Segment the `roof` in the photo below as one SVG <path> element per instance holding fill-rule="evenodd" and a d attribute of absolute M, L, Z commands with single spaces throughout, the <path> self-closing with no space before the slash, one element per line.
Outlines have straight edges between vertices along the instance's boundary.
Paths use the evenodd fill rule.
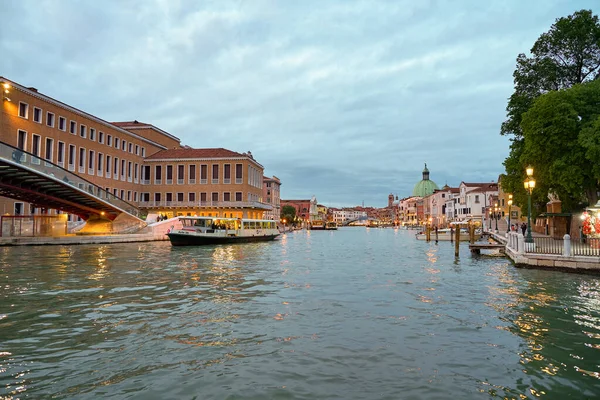
<path fill-rule="evenodd" d="M 146 158 L 146 160 L 178 159 L 215 158 L 249 158 L 247 154 L 242 154 L 222 148 L 207 148 L 203 149 L 183 148 L 176 149 L 168 149 L 157 152 Z"/>
<path fill-rule="evenodd" d="M 151 124 L 140 122 L 136 120 L 132 121 L 114 122 L 111 122 L 112 124 L 122 128 L 133 127 L 145 127 L 143 126 L 149 127 L 153 127 L 153 125 Z"/>
<path fill-rule="evenodd" d="M 423 179 L 415 185 L 412 194 L 414 196 L 421 197 L 425 197 L 431 194 L 436 190 L 439 189 L 437 185 L 434 181 L 427 179 Z"/>

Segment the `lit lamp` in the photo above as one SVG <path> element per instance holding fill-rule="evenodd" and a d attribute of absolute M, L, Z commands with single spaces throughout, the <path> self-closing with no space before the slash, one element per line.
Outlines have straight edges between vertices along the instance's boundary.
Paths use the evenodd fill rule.
<path fill-rule="evenodd" d="M 2 84 L 3 97 L 3 101 L 7 101 L 10 102 L 11 100 L 8 96 L 9 92 L 10 94 L 9 88 L 10 90 L 10 86 L 8 83 L 4 82 Z"/>
<path fill-rule="evenodd" d="M 498 203 L 495 203 L 494 206 L 494 210 L 495 228 L 495 232 L 498 233 L 498 222 L 499 210 Z"/>
<path fill-rule="evenodd" d="M 509 193 L 508 198 L 508 218 L 507 229 L 507 233 L 509 233 L 511 224 L 510 225 L 511 211 L 511 206 L 513 202 L 512 197 L 513 199 L 513 195 Z"/>
<path fill-rule="evenodd" d="M 534 243 L 531 232 L 531 199 L 532 191 L 535 187 L 535 181 L 533 178 L 533 169 L 530 165 L 526 170 L 527 177 L 524 183 L 524 186 L 528 193 L 528 215 L 527 232 L 527 236 L 525 240 L 526 243 Z"/>

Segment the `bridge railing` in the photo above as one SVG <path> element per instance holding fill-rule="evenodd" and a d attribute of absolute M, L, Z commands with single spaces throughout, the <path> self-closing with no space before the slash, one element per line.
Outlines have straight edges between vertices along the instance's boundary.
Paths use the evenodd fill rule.
<path fill-rule="evenodd" d="M 134 216 L 139 217 L 140 213 L 138 208 L 85 179 L 59 166 L 25 151 L 14 147 L 0 141 L 0 157 L 30 169 L 55 180 L 63 182 L 81 190 Z"/>

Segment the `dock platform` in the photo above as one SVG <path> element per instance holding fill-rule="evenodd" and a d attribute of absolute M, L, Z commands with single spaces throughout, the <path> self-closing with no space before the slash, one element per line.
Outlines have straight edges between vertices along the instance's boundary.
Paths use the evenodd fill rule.
<path fill-rule="evenodd" d="M 480 254 L 482 249 L 487 250 L 496 250 L 496 249 L 503 253 L 505 250 L 505 246 L 504 244 L 496 243 L 475 243 L 473 244 L 469 244 L 469 249 L 470 249 L 472 253 Z"/>

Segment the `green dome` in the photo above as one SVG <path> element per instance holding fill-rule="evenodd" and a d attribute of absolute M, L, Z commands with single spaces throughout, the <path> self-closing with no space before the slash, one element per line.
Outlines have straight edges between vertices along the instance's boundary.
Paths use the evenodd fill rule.
<path fill-rule="evenodd" d="M 431 180 L 421 180 L 421 181 L 417 183 L 414 187 L 412 194 L 412 196 L 425 197 L 433 193 L 434 191 L 439 189 L 436 183 Z"/>
<path fill-rule="evenodd" d="M 423 172 L 423 179 L 415 185 L 413 191 L 412 196 L 425 197 L 433 193 L 434 191 L 439 189 L 436 183 L 429 179 L 429 171 L 427 168 L 426 162 Z"/>

